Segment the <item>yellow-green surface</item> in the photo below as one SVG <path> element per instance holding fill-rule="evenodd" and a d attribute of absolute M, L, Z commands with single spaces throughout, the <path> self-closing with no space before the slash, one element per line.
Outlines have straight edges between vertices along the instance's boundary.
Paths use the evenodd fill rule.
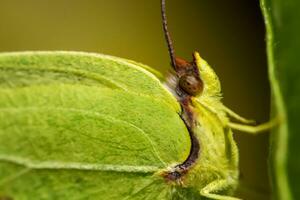
<path fill-rule="evenodd" d="M 174 98 L 152 74 L 140 67 L 129 63 L 121 59 L 100 55 L 80 53 L 66 53 L 62 52 L 50 53 L 42 53 L 0 54 L 0 78 L 1 82 L 0 93 L 0 139 L 0 197 L 8 196 L 14 199 L 97 199 L 169 199 L 172 187 L 168 187 L 164 180 L 153 174 L 173 164 L 183 162 L 189 153 L 190 145 L 189 135 L 183 122 L 178 114 L 180 110 L 177 102 Z"/>
<path fill-rule="evenodd" d="M 191 147 L 190 136 L 180 116 L 181 110 L 177 101 L 156 77 L 148 71 L 148 67 L 136 65 L 119 58 L 104 55 L 75 52 L 25 52 L 23 53 L 6 53 L 0 54 L 0 159 L 0 198 L 8 197 L 19 200 L 24 199 L 130 199 L 134 200 L 143 199 L 204 199 L 200 196 L 226 200 L 232 200 L 224 195 L 232 195 L 238 183 L 238 152 L 229 123 L 228 117 L 221 101 L 221 87 L 217 76 L 208 64 L 196 54 L 196 62 L 204 84 L 203 93 L 198 97 L 193 97 L 192 108 L 197 124 L 193 129 L 193 133 L 200 143 L 200 155 L 191 168 L 178 182 L 166 181 L 161 174 L 168 172 L 176 165 L 183 163 L 189 155 Z"/>

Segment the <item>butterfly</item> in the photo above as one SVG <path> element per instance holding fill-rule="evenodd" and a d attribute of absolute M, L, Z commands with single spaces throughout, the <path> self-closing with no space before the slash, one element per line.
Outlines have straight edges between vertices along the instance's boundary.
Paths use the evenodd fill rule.
<path fill-rule="evenodd" d="M 155 70 L 139 63 L 111 56 L 91 53 L 73 52 L 34 52 L 0 53 L 0 199 L 76 199 L 137 200 L 202 199 L 202 197 L 224 200 L 237 199 L 231 196 L 238 184 L 239 175 L 238 164 L 238 149 L 233 137 L 232 130 L 234 129 L 254 134 L 268 129 L 271 125 L 267 124 L 256 126 L 250 125 L 254 122 L 241 117 L 223 105 L 221 101 L 221 84 L 215 72 L 197 52 L 193 52 L 193 60 L 189 62 L 176 57 L 167 25 L 164 0 L 161 1 L 164 27 L 173 70 L 166 85 L 169 91 L 157 77 Z M 242 123 L 230 122 L 232 118 Z"/>

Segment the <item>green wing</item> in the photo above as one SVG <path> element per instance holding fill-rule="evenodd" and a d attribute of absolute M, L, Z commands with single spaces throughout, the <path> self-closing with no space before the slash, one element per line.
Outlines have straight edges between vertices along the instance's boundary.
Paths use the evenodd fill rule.
<path fill-rule="evenodd" d="M 188 155 L 190 147 L 189 136 L 184 124 L 178 114 L 180 107 L 176 101 L 169 92 L 165 90 L 157 78 L 149 72 L 134 63 L 118 58 L 103 55 L 82 53 L 51 52 L 32 53 L 9 53 L 0 55 L 0 199 L 4 197 L 10 197 L 14 199 L 158 199 L 170 199 L 171 188 L 159 177 L 154 174 L 169 165 L 182 162 Z"/>

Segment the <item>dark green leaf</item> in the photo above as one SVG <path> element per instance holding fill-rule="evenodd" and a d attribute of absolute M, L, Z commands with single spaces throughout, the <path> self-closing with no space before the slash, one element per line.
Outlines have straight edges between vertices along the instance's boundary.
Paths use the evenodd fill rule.
<path fill-rule="evenodd" d="M 261 5 L 264 15 L 267 32 L 267 44 L 268 50 L 269 72 L 272 89 L 273 116 L 277 117 L 281 120 L 281 124 L 272 132 L 272 140 L 271 159 L 273 182 L 273 190 L 277 199 L 287 200 L 292 199 L 300 199 L 300 192 L 299 188 L 300 182 L 300 163 L 299 150 L 300 136 L 299 132 L 300 128 L 299 118 L 300 108 L 300 81 L 299 77 L 300 73 L 299 61 L 300 43 L 299 37 L 300 33 L 300 0 L 261 0 Z"/>

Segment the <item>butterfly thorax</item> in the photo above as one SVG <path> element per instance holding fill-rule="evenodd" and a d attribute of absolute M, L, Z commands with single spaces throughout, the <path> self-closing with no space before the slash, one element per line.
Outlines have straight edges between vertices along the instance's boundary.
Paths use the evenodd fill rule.
<path fill-rule="evenodd" d="M 227 126 L 228 120 L 226 114 L 222 108 L 220 83 L 218 78 L 211 67 L 195 51 L 193 61 L 189 62 L 182 59 L 176 58 L 175 73 L 170 74 L 168 86 L 176 97 L 182 108 L 180 115 L 186 125 L 190 135 L 191 141 L 191 150 L 187 159 L 182 163 L 178 164 L 170 169 L 163 176 L 169 181 L 188 187 L 201 188 L 208 183 L 218 179 L 227 179 L 236 182 L 238 175 L 238 151 L 235 143 L 233 139 L 231 129 Z M 203 182 L 203 186 L 198 184 Z"/>

